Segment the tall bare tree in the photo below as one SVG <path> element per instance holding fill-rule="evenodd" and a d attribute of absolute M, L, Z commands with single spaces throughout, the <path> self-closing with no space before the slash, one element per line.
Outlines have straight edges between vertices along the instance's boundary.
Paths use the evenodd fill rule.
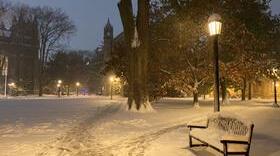
<path fill-rule="evenodd" d="M 121 0 L 118 5 L 123 25 L 127 52 L 129 53 L 129 64 L 128 85 L 129 83 L 128 104 L 129 110 L 136 106 L 137 111 L 142 109 L 146 110 L 151 109 L 150 103 L 149 102 L 149 98 L 147 82 L 148 73 L 147 70 L 148 65 L 149 37 L 149 0 L 138 0 L 138 10 L 136 20 L 134 19 L 132 3 L 131 0 Z"/>
<path fill-rule="evenodd" d="M 34 9 L 33 10 L 34 18 L 38 24 L 40 45 L 39 52 L 39 63 L 40 67 L 39 74 L 39 78 L 38 82 L 39 88 L 39 96 L 42 96 L 43 92 L 43 76 L 45 72 L 45 66 L 50 54 L 58 48 L 62 40 L 66 39 L 76 31 L 76 28 L 72 21 L 67 14 L 60 9 L 56 9 L 49 7 L 38 7 Z"/>

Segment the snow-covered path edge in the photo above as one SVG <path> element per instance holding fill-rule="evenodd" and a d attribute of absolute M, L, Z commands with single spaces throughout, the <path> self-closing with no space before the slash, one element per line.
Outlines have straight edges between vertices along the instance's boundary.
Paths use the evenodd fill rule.
<path fill-rule="evenodd" d="M 43 150 L 36 155 L 41 156 L 50 156 L 55 155 L 59 156 L 70 155 L 76 155 L 80 153 L 89 149 L 96 149 L 100 148 L 98 142 L 97 138 L 94 136 L 92 130 L 99 120 L 109 115 L 112 115 L 112 113 L 117 113 L 120 108 L 120 104 L 110 104 L 112 105 L 101 106 L 103 107 L 98 107 L 95 112 L 83 121 L 78 124 L 79 125 L 74 125 L 72 129 L 62 136 L 51 142 L 41 149 Z"/>

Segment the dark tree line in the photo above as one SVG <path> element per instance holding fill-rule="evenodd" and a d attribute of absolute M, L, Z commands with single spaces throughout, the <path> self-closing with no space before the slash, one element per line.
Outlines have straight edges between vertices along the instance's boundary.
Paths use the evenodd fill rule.
<path fill-rule="evenodd" d="M 90 71 L 91 71 L 90 67 L 91 67 L 92 60 L 94 57 L 89 54 L 94 52 L 84 51 L 59 51 L 51 56 L 46 66 L 45 77 L 46 83 L 46 87 L 49 88 L 55 88 L 58 80 L 62 80 L 63 81 L 63 85 L 66 86 L 66 89 L 71 88 L 75 88 L 77 82 L 81 83 L 82 87 L 88 87 L 91 85 L 90 82 L 92 76 Z"/>

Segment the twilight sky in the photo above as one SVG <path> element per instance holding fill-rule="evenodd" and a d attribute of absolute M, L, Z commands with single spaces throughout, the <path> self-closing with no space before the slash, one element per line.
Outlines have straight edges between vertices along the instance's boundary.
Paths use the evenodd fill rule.
<path fill-rule="evenodd" d="M 92 50 L 96 48 L 102 41 L 103 35 L 103 28 L 106 23 L 109 17 L 111 22 L 114 27 L 114 34 L 116 35 L 122 31 L 122 26 L 118 11 L 117 4 L 119 0 L 7 0 L 16 3 L 23 3 L 28 4 L 32 6 L 45 5 L 49 5 L 47 6 L 62 8 L 71 18 L 77 26 L 77 33 L 71 39 L 69 44 L 70 48 L 77 49 L 88 50 Z M 272 0 L 272 8 L 274 13 L 280 13 L 280 0 Z M 135 2 L 137 0 L 132 0 Z"/>

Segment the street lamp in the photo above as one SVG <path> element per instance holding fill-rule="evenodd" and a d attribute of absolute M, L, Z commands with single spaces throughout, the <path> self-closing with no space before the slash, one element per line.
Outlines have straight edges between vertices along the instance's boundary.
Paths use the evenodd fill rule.
<path fill-rule="evenodd" d="M 13 91 L 15 91 L 17 95 L 16 84 L 17 83 L 12 82 L 8 84 L 9 89 L 10 91 L 11 89 L 10 94 L 13 94 Z"/>
<path fill-rule="evenodd" d="M 76 85 L 76 94 L 78 97 L 79 93 L 80 82 L 77 82 Z"/>
<path fill-rule="evenodd" d="M 8 84 L 9 87 L 14 88 L 16 86 L 14 82 Z"/>
<path fill-rule="evenodd" d="M 61 84 L 57 84 L 57 94 L 59 98 L 61 95 Z"/>
<path fill-rule="evenodd" d="M 5 57 L 5 60 L 3 73 L 5 77 L 4 84 L 4 96 L 7 97 L 7 89 L 8 75 L 8 57 Z"/>
<path fill-rule="evenodd" d="M 276 79 L 274 79 L 274 106 L 279 107 L 277 100 L 277 87 L 279 87 L 279 85 Z"/>
<path fill-rule="evenodd" d="M 209 17 L 208 22 L 209 33 L 213 38 L 213 48 L 214 54 L 213 56 L 214 72 L 215 83 L 214 88 L 214 110 L 215 112 L 219 112 L 220 110 L 219 91 L 219 83 L 220 85 L 219 78 L 219 64 L 218 41 L 218 37 L 221 33 L 222 25 L 221 20 L 221 16 L 218 14 L 213 14 Z"/>
<path fill-rule="evenodd" d="M 58 97 L 62 96 L 61 95 L 61 88 L 62 80 L 58 80 L 57 83 L 58 93 Z"/>

